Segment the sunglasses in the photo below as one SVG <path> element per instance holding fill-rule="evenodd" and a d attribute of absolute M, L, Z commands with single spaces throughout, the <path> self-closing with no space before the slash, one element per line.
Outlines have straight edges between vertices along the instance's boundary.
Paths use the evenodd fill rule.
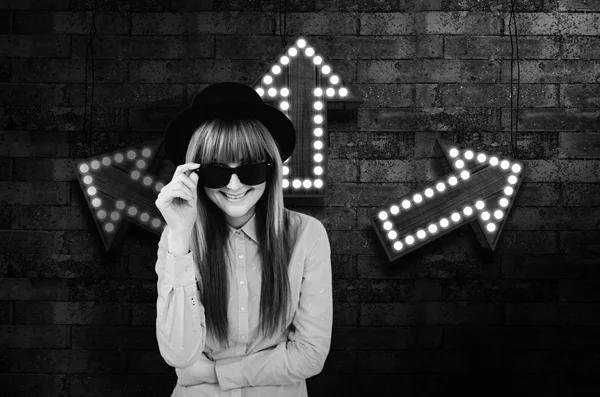
<path fill-rule="evenodd" d="M 235 173 L 241 182 L 246 185 L 258 185 L 266 181 L 268 177 L 272 163 L 270 160 L 265 162 L 245 164 L 234 168 L 231 168 L 219 163 L 212 163 L 193 171 L 199 175 L 199 183 L 209 188 L 220 188 L 228 185 L 232 175 Z"/>

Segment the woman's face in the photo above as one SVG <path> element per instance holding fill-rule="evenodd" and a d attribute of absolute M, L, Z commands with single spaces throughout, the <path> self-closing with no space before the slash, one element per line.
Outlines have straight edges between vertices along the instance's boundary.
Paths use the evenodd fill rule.
<path fill-rule="evenodd" d="M 229 225 L 235 228 L 241 227 L 254 215 L 256 204 L 263 194 L 265 190 L 266 182 L 252 186 L 243 184 L 235 173 L 231 175 L 229 183 L 224 187 L 215 189 L 204 187 L 206 194 L 224 213 Z M 230 163 L 226 166 L 233 168 L 237 167 L 242 163 Z"/>

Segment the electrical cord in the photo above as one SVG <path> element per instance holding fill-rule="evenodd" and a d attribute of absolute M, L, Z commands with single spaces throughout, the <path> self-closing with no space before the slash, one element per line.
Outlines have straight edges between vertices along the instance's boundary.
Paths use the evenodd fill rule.
<path fill-rule="evenodd" d="M 515 8 L 516 0 L 512 0 L 509 21 L 509 33 L 511 44 L 510 82 L 510 127 L 511 143 L 513 155 L 514 158 L 518 158 L 518 133 L 520 90 L 520 63 L 518 39 L 518 33 L 516 19 Z M 516 50 L 517 82 L 516 89 L 516 107 L 513 118 L 513 111 L 514 107 L 513 102 L 514 67 L 515 62 L 515 48 Z M 514 28 L 514 45 L 513 42 L 513 26 Z M 514 125 L 514 140 L 513 137 L 513 123 Z"/>
<path fill-rule="evenodd" d="M 97 0 L 90 0 L 92 12 L 92 20 L 89 33 L 89 38 L 86 49 L 85 68 L 84 97 L 84 102 L 82 134 L 83 136 L 82 144 L 84 151 L 86 157 L 91 157 L 93 154 L 92 145 L 93 123 L 94 96 L 95 80 L 95 73 L 94 56 L 93 43 L 97 30 L 95 23 L 96 22 Z M 86 131 L 88 87 L 88 59 L 91 58 L 91 74 L 92 78 L 91 85 L 91 93 L 90 116 L 89 126 L 88 147 L 86 147 L 85 141 L 86 135 Z"/>

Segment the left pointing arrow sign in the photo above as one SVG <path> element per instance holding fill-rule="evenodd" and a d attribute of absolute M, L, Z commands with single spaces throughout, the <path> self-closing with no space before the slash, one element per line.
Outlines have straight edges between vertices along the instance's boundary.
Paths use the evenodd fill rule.
<path fill-rule="evenodd" d="M 96 225 L 102 238 L 106 252 L 124 233 L 124 221 L 132 222 L 156 234 L 160 234 L 166 225 L 162 216 L 155 205 L 156 197 L 165 184 L 156 178 L 155 174 L 160 165 L 157 155 L 162 148 L 162 140 L 158 140 L 146 145 L 126 148 L 113 152 L 85 159 L 76 165 L 77 178 L 82 189 L 87 203 L 91 211 Z"/>
<path fill-rule="evenodd" d="M 442 152 L 451 165 L 452 171 L 433 183 L 396 200 L 392 201 L 373 212 L 371 221 L 390 261 L 428 243 L 466 223 L 471 223 L 478 226 L 477 235 L 493 252 L 495 248 L 522 179 L 523 166 L 520 162 L 484 151 L 463 147 L 452 142 L 438 139 L 437 143 Z"/>

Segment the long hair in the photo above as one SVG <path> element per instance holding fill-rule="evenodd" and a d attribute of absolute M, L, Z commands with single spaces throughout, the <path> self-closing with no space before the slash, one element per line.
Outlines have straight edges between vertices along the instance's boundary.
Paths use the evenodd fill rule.
<path fill-rule="evenodd" d="M 289 227 L 289 212 L 284 209 L 282 185 L 282 162 L 276 143 L 264 125 L 255 119 L 215 119 L 204 123 L 197 128 L 189 143 L 186 155 L 186 162 L 194 162 L 203 165 L 218 161 L 228 163 L 247 161 L 258 162 L 270 159 L 273 163 L 263 194 L 256 204 L 255 217 L 256 232 L 262 265 L 259 325 L 263 335 L 271 336 L 284 327 L 288 321 L 290 294 L 288 267 L 295 238 Z M 229 324 L 227 314 L 229 291 L 227 244 L 229 233 L 224 213 L 207 197 L 203 186 L 199 185 L 197 205 L 198 217 L 193 228 L 191 248 L 201 275 L 200 293 L 205 310 L 208 333 L 223 345 L 228 345 Z"/>

